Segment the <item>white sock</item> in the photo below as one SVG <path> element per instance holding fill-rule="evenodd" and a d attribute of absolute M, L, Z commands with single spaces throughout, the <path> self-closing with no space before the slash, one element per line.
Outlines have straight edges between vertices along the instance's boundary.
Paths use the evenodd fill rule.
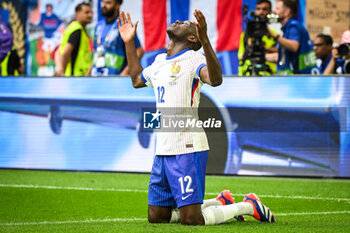
<path fill-rule="evenodd" d="M 222 202 L 217 200 L 215 199 L 217 198 L 212 198 L 214 199 L 210 199 L 204 200 L 202 205 L 201 206 L 202 211 L 203 209 L 208 207 L 211 206 L 222 206 Z M 180 216 L 179 209 L 176 208 L 172 210 L 171 216 L 170 223 L 176 223 L 180 221 Z"/>
<path fill-rule="evenodd" d="M 178 223 L 180 220 L 180 213 L 178 208 L 174 208 L 176 209 L 173 209 L 171 214 L 171 218 L 169 222 L 170 223 Z"/>
<path fill-rule="evenodd" d="M 201 208 L 202 210 L 210 206 L 221 206 L 223 205 L 221 201 L 217 200 L 215 199 L 217 198 L 212 198 L 214 199 L 210 199 L 204 200 L 202 206 L 201 204 Z"/>
<path fill-rule="evenodd" d="M 223 223 L 232 218 L 243 215 L 253 215 L 254 211 L 253 207 L 251 204 L 243 202 L 227 205 L 223 206 L 222 203 L 214 198 L 215 199 L 211 199 L 205 200 L 201 206 L 203 216 L 205 221 L 205 225 L 214 225 Z M 169 223 L 178 223 L 180 220 L 180 213 L 178 208 L 172 209 L 171 218 Z"/>
<path fill-rule="evenodd" d="M 240 203 L 222 206 L 211 206 L 206 208 L 202 210 L 203 218 L 204 216 L 205 225 L 214 225 L 223 223 L 227 221 L 228 220 L 241 215 L 252 215 L 254 212 L 253 206 L 249 203 L 241 202 Z"/>

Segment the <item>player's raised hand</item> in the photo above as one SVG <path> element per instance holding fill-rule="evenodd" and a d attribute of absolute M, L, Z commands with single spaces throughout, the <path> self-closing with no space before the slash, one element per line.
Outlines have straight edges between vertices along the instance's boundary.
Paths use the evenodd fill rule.
<path fill-rule="evenodd" d="M 195 19 L 196 17 L 197 22 L 192 22 L 196 25 L 196 29 L 197 33 L 199 39 L 202 44 L 207 40 L 208 40 L 207 31 L 207 25 L 205 17 L 201 11 L 197 9 L 195 9 L 193 15 L 194 13 Z"/>
<path fill-rule="evenodd" d="M 137 24 L 138 26 L 138 22 L 137 20 L 133 26 L 129 12 L 125 13 L 126 12 L 122 11 L 117 21 L 119 32 L 122 38 L 125 43 L 132 41 L 133 41 L 136 34 Z"/>

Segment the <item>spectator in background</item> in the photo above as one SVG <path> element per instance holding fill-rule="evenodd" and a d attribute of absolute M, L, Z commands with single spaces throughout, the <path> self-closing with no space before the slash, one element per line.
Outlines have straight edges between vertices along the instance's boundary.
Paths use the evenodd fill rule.
<path fill-rule="evenodd" d="M 323 34 L 319 34 L 315 39 L 314 43 L 313 48 L 315 52 L 316 58 L 320 60 L 320 63 L 317 64 L 317 66 L 320 72 L 322 75 L 331 59 L 332 55 L 332 50 L 333 40 L 331 36 Z"/>
<path fill-rule="evenodd" d="M 99 21 L 96 27 L 94 41 L 94 50 L 95 50 L 93 62 L 92 75 L 105 75 L 103 76 L 112 75 L 128 75 L 128 69 L 126 57 L 125 45 L 122 39 L 119 34 L 118 28 L 116 23 L 119 16 L 119 10 L 123 0 L 103 0 L 101 4 L 101 12 L 105 19 Z M 138 58 L 140 59 L 144 53 L 138 38 L 136 34 L 134 41 Z"/>
<path fill-rule="evenodd" d="M 245 75 L 251 75 L 247 71 L 250 65 L 251 65 L 251 61 L 248 59 L 244 61 L 243 61 L 246 50 L 246 46 L 251 46 L 252 41 L 250 37 L 249 39 L 246 33 L 247 32 L 242 32 L 240 38 L 240 43 L 238 53 L 238 58 L 240 62 L 240 64 L 238 68 L 238 73 L 240 76 Z M 256 16 L 260 16 L 263 15 L 265 16 L 271 13 L 272 9 L 271 2 L 268 0 L 258 0 L 256 6 L 255 12 Z M 266 53 L 273 52 L 277 52 L 276 46 L 276 42 L 273 38 L 266 35 L 262 36 L 262 41 L 265 45 Z M 270 72 L 268 72 L 272 74 L 276 73 L 276 64 L 272 62 L 266 62 L 265 64 L 269 66 Z"/>
<path fill-rule="evenodd" d="M 62 22 L 53 12 L 53 5 L 51 4 L 46 4 L 46 12 L 41 14 L 41 18 L 39 23 L 38 26 L 42 27 L 42 28 L 44 32 L 44 39 L 43 50 L 45 51 L 49 51 L 49 52 L 53 51 L 56 46 L 58 45 L 59 41 L 59 37 L 55 37 L 54 33 L 58 28 L 61 24 Z"/>
<path fill-rule="evenodd" d="M 7 56 L 9 52 L 10 51 L 11 51 L 13 44 L 13 38 L 12 34 L 9 29 L 6 25 L 2 20 L 0 16 L 0 63 L 4 62 L 3 61 Z M 1 72 L 1 68 L 0 66 L 0 70 Z"/>
<path fill-rule="evenodd" d="M 1 76 L 17 76 L 20 74 L 24 74 L 25 72 L 25 68 L 24 64 L 21 64 L 21 60 L 19 56 L 16 48 L 13 42 L 13 45 L 11 49 L 7 54 L 3 61 L 1 63 L 1 68 L 0 70 Z M 10 31 L 10 33 L 12 33 L 12 29 L 10 25 L 7 25 L 7 27 Z"/>
<path fill-rule="evenodd" d="M 19 55 L 18 54 L 16 48 L 13 47 L 11 51 L 9 52 L 8 53 L 6 57 L 1 64 L 1 75 L 4 76 L 18 76 L 19 74 L 23 74 L 25 70 L 24 65 L 21 64 Z"/>
<path fill-rule="evenodd" d="M 319 72 L 316 66 L 316 60 L 309 34 L 303 25 L 295 18 L 297 14 L 298 10 L 297 2 L 293 0 L 278 0 L 274 13 L 279 16 L 279 20 L 282 25 L 283 36 L 270 31 L 271 36 L 278 42 L 278 60 L 277 69 L 279 74 L 318 74 Z"/>
<path fill-rule="evenodd" d="M 333 48 L 332 53 L 332 57 L 325 71 L 324 72 L 325 75 L 335 74 L 339 73 L 340 74 L 350 73 L 350 30 L 346 30 L 342 35 L 342 39 L 341 44 L 342 45 L 346 48 L 347 46 L 347 53 L 342 56 L 339 53 L 338 48 Z M 349 44 L 347 45 L 344 44 Z"/>
<path fill-rule="evenodd" d="M 69 24 L 64 32 L 61 40 L 60 51 L 61 56 L 60 59 L 60 63 L 56 66 L 59 67 L 54 75 L 64 76 L 81 76 L 88 75 L 92 64 L 92 60 L 91 56 L 92 50 L 90 44 L 90 39 L 85 29 L 86 25 L 92 22 L 92 11 L 91 6 L 87 3 L 80 3 L 75 7 L 76 20 Z"/>

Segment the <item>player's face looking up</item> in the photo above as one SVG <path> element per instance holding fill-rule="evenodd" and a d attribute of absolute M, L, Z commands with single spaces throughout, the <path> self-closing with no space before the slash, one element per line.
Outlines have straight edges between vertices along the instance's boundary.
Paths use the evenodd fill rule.
<path fill-rule="evenodd" d="M 169 26 L 167 30 L 168 34 L 170 34 L 172 36 L 178 37 L 180 38 L 189 34 L 196 34 L 195 25 L 193 24 L 189 21 L 188 20 L 183 22 L 178 20 Z"/>
<path fill-rule="evenodd" d="M 262 3 L 256 5 L 255 14 L 258 16 L 263 15 L 265 16 L 269 14 L 270 12 L 271 14 L 271 8 L 270 4 L 266 2 L 262 2 Z"/>
<path fill-rule="evenodd" d="M 196 50 L 200 49 L 201 45 L 198 39 L 196 28 L 195 24 L 194 24 L 190 21 L 180 21 L 178 20 L 168 27 L 167 31 L 168 35 L 171 40 L 183 42 L 187 42 L 189 48 L 196 51 Z"/>

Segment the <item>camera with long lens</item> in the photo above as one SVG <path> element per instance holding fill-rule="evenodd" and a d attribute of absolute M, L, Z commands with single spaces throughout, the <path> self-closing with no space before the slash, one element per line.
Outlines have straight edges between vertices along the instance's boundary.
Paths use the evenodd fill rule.
<path fill-rule="evenodd" d="M 260 15 L 256 15 L 252 10 L 249 14 L 252 19 L 247 20 L 247 33 L 249 37 L 256 38 L 258 39 L 263 37 L 263 36 L 268 34 L 267 25 L 268 24 L 277 23 L 278 21 L 278 15 L 272 13 L 267 15 L 268 16 Z"/>
<path fill-rule="evenodd" d="M 350 53 L 350 43 L 345 43 L 341 44 L 338 48 L 337 47 L 338 53 L 341 57 L 346 58 Z M 348 60 L 345 60 L 344 65 L 344 71 L 347 75 L 348 74 L 350 73 L 350 59 L 346 59 Z"/>
<path fill-rule="evenodd" d="M 278 20 L 278 16 L 274 14 L 270 14 L 266 16 L 262 15 L 257 15 L 252 10 L 248 15 L 252 18 L 247 21 L 247 27 L 246 32 L 244 36 L 244 40 L 245 52 L 242 59 L 242 64 L 244 64 L 246 60 L 249 60 L 251 63 L 247 68 L 244 73 L 244 75 L 259 75 L 260 72 L 269 73 L 271 75 L 272 71 L 269 66 L 264 63 L 266 63 L 265 54 L 265 45 L 262 39 L 263 36 L 268 34 L 267 24 L 272 23 L 276 23 Z M 244 16 L 248 13 L 247 12 L 243 12 Z M 252 43 L 248 43 L 249 40 Z"/>
<path fill-rule="evenodd" d="M 338 52 L 339 55 L 343 57 L 346 57 L 350 52 L 350 43 L 344 43 L 342 44 L 337 48 Z"/>

